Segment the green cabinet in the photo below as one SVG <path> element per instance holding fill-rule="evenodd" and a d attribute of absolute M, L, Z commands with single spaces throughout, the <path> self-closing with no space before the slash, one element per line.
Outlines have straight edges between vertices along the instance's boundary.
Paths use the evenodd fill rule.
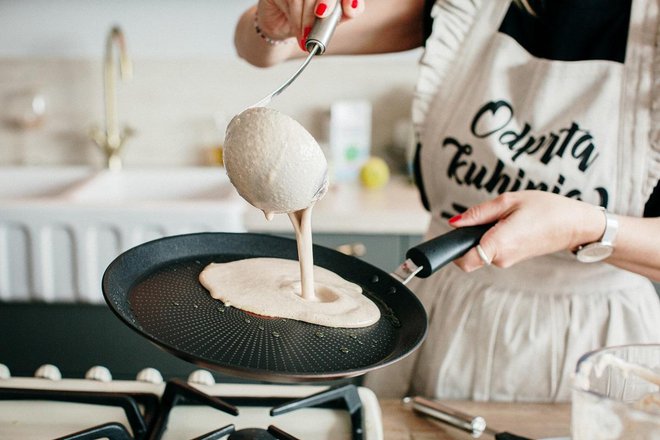
<path fill-rule="evenodd" d="M 422 236 L 413 235 L 365 234 L 323 233 L 313 233 L 313 240 L 315 244 L 334 249 L 361 259 L 385 271 L 390 272 L 396 269 L 405 259 L 405 253 L 411 247 L 421 242 Z M 280 234 L 291 238 L 293 234 Z"/>
<path fill-rule="evenodd" d="M 405 259 L 405 253 L 410 246 L 421 241 L 421 237 L 417 237 L 397 235 L 378 235 L 356 234 L 317 234 L 314 240 L 319 245 L 330 247 L 357 257 L 385 271 L 389 272 L 395 270 Z"/>

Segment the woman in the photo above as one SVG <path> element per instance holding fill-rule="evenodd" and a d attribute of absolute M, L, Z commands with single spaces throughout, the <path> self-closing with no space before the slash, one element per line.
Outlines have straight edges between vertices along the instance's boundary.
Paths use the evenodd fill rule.
<path fill-rule="evenodd" d="M 420 144 L 416 162 L 419 188 L 433 218 L 427 236 L 435 236 L 455 227 L 496 222 L 472 251 L 426 280 L 415 280 L 411 287 L 424 303 L 430 318 L 429 336 L 422 347 L 403 361 L 367 376 L 365 384 L 384 396 L 422 394 L 439 398 L 544 401 L 567 400 L 570 396 L 570 376 L 580 354 L 602 346 L 630 343 L 660 342 L 660 303 L 649 278 L 660 280 L 660 196 L 655 190 L 660 176 L 660 38 L 657 0 L 560 0 L 543 2 L 499 0 L 374 1 L 342 0 L 344 18 L 329 46 L 328 53 L 357 54 L 399 51 L 425 45 L 412 115 Z M 268 66 L 303 54 L 304 41 L 316 17 L 326 16 L 335 6 L 334 0 L 262 0 L 239 19 L 235 40 L 239 55 L 257 66 Z"/>

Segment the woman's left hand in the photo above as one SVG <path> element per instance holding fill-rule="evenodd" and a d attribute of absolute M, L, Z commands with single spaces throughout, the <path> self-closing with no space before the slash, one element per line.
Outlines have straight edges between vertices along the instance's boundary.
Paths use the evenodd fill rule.
<path fill-rule="evenodd" d="M 480 247 L 484 251 L 481 257 L 475 247 L 459 258 L 453 262 L 468 273 L 485 265 L 482 257 L 488 258 L 494 266 L 505 268 L 532 257 L 548 254 L 563 250 L 576 248 L 580 245 L 599 240 L 605 228 L 605 217 L 601 209 L 597 206 L 548 192 L 529 190 L 524 191 L 504 193 L 492 200 L 473 206 L 463 213 L 450 219 L 450 226 L 461 227 L 492 223 L 497 223 L 480 239 Z"/>

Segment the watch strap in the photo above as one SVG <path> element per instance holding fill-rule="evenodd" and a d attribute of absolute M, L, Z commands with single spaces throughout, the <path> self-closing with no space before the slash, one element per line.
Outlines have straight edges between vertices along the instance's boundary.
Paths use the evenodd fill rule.
<path fill-rule="evenodd" d="M 605 210 L 604 212 L 606 220 L 606 224 L 604 232 L 600 242 L 607 245 L 613 246 L 615 241 L 619 226 L 618 218 L 613 214 Z"/>
<path fill-rule="evenodd" d="M 617 234 L 619 228 L 619 224 L 617 216 L 608 212 L 603 208 L 601 207 L 605 217 L 606 222 L 604 231 L 601 237 L 598 241 L 579 246 L 574 252 L 579 262 L 591 263 L 603 260 L 610 256 L 613 250 Z"/>

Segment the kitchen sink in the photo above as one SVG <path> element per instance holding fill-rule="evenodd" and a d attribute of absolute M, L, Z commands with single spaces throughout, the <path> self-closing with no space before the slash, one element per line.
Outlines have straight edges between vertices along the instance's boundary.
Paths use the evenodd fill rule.
<path fill-rule="evenodd" d="M 43 198 L 54 197 L 62 193 L 77 183 L 93 174 L 91 169 L 80 167 L 45 168 L 39 167 L 6 167 L 0 169 L 0 201 L 15 200 L 19 200 L 29 198 Z"/>
<path fill-rule="evenodd" d="M 223 168 L 212 167 L 128 168 L 118 172 L 81 167 L 0 167 L 0 301 L 90 302 L 99 303 L 103 301 L 100 287 L 102 274 L 109 263 L 122 252 L 141 243 L 161 237 L 186 233 L 211 231 L 228 232 L 245 232 L 244 214 L 247 203 L 236 193 Z"/>
<path fill-rule="evenodd" d="M 104 171 L 69 188 L 66 194 L 72 202 L 81 203 L 94 203 L 98 202 L 109 203 L 158 203 L 162 202 L 183 203 L 187 204 L 201 202 L 217 203 L 221 201 L 236 200 L 236 194 L 223 169 L 211 168 L 183 168 L 166 170 L 160 169 L 125 170 L 120 172 Z"/>

